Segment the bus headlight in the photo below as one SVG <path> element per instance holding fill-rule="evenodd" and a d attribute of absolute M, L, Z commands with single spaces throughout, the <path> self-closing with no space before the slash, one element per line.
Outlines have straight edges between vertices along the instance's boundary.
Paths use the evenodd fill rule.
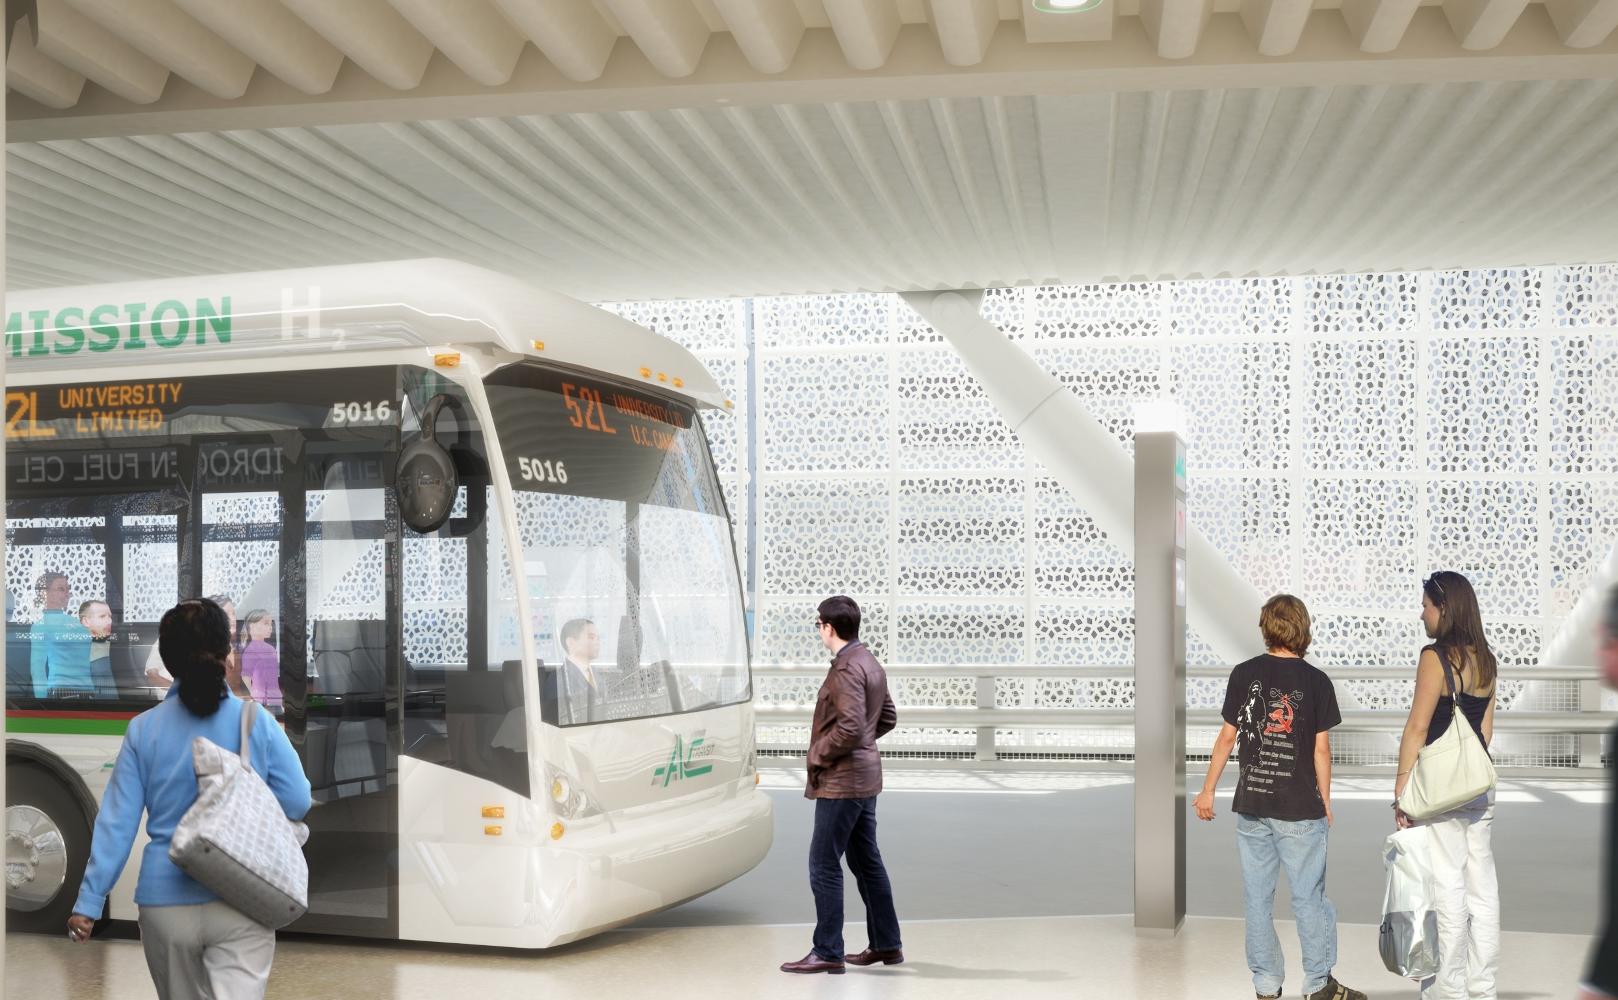
<path fill-rule="evenodd" d="M 557 768 L 548 766 L 546 770 L 548 781 L 548 792 L 557 814 L 567 818 L 576 818 L 589 815 L 595 812 L 571 776 Z"/>

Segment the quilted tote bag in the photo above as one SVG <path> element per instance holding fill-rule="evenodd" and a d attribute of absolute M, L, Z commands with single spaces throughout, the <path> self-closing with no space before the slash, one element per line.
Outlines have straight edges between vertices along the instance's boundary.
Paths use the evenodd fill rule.
<path fill-rule="evenodd" d="M 1404 793 L 1399 797 L 1399 808 L 1413 820 L 1426 820 L 1468 803 L 1496 786 L 1496 771 L 1491 759 L 1462 710 L 1458 691 L 1443 652 L 1438 652 L 1451 695 L 1454 716 L 1448 729 L 1438 740 L 1420 750 Z"/>
<path fill-rule="evenodd" d="M 234 754 L 199 736 L 192 741 L 193 763 L 200 791 L 196 802 L 185 814 L 172 836 L 169 857 L 182 870 L 245 915 L 271 929 L 283 928 L 307 911 L 308 867 L 301 848 L 309 835 L 305 824 L 288 819 L 271 789 L 251 767 L 251 730 L 259 706 L 249 699 L 242 704 L 241 755 Z"/>

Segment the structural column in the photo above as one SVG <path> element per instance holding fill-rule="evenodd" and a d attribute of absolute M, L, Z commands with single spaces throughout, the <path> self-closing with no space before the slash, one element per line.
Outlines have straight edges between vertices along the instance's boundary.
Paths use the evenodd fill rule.
<path fill-rule="evenodd" d="M 1135 925 L 1138 931 L 1176 934 L 1184 920 L 1186 885 L 1186 563 L 1185 444 L 1174 418 L 1144 411 L 1137 421 L 1134 470 L 1135 550 L 1135 879 Z"/>

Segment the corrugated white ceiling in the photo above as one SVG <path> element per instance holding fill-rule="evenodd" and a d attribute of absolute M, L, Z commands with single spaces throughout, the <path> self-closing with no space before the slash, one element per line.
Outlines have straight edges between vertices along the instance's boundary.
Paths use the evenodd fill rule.
<path fill-rule="evenodd" d="M 1037 10 L 1030 0 L 444 0 L 30 0 L 8 24 L 7 87 L 46 108 L 71 110 L 89 95 L 116 95 L 130 111 L 162 100 L 172 77 L 216 99 L 234 101 L 246 95 L 256 76 L 271 78 L 305 96 L 320 97 L 336 90 L 345 67 L 398 92 L 421 89 L 434 57 L 447 60 L 469 79 L 488 89 L 508 85 L 525 58 L 539 58 L 568 81 L 587 82 L 601 79 L 621 40 L 668 80 L 689 77 L 701 68 L 715 36 L 727 36 L 757 73 L 771 75 L 804 70 L 798 53 L 807 33 L 832 32 L 845 69 L 885 70 L 906 24 L 930 28 L 934 50 L 953 68 L 982 64 L 996 34 L 1016 34 L 1028 44 L 1106 41 L 1144 31 L 1157 59 L 1187 59 L 1198 53 L 1215 12 L 1239 16 L 1250 50 L 1270 59 L 1295 53 L 1315 12 L 1324 11 L 1337 32 L 1350 35 L 1359 53 L 1389 53 L 1401 46 L 1422 3 L 1440 7 L 1456 45 L 1473 52 L 1496 49 L 1523 20 L 1549 20 L 1562 47 L 1583 50 L 1603 44 L 1618 24 L 1618 0 L 1143 0 L 1102 0 L 1094 11 L 1056 14 Z"/>
<path fill-rule="evenodd" d="M 8 282 L 17 287 L 445 254 L 493 267 L 588 300 L 928 288 L 1057 281 L 1433 268 L 1614 259 L 1618 208 L 1618 81 L 1602 80 L 1198 91 L 773 106 L 356 125 L 17 143 L 8 146 Z"/>

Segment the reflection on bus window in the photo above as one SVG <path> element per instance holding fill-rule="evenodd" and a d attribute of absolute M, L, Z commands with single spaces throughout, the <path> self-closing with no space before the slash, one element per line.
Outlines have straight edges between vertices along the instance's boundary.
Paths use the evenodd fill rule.
<path fill-rule="evenodd" d="M 90 669 L 90 633 L 67 607 L 74 591 L 65 573 L 48 571 L 39 578 L 37 589 L 41 610 L 32 630 L 30 666 L 36 697 L 93 698 L 96 692 Z"/>
<path fill-rule="evenodd" d="M 489 404 L 505 446 L 519 536 L 522 578 L 532 619 L 526 623 L 542 658 L 541 711 L 545 722 L 567 726 L 696 711 L 744 701 L 749 695 L 747 649 L 730 527 L 698 421 L 688 405 L 662 396 L 529 364 L 500 369 L 486 380 Z"/>
<path fill-rule="evenodd" d="M 252 698 L 273 709 L 280 709 L 282 702 L 279 678 L 280 668 L 278 651 L 274 645 L 275 623 L 271 613 L 266 609 L 259 608 L 249 612 L 242 625 L 243 639 L 239 652 L 242 678 Z"/>

